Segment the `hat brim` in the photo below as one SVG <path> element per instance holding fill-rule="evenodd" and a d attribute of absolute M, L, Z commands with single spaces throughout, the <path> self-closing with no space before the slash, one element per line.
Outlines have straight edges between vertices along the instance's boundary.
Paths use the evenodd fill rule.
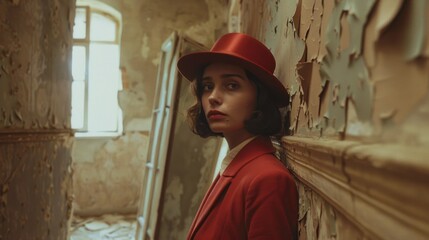
<path fill-rule="evenodd" d="M 287 90 L 279 80 L 272 74 L 260 66 L 246 59 L 229 53 L 229 54 L 214 52 L 198 52 L 186 55 L 180 58 L 177 64 L 177 66 L 181 74 L 190 81 L 196 80 L 196 78 L 206 66 L 216 62 L 222 62 L 234 64 L 242 67 L 257 77 L 260 81 L 273 95 L 275 102 L 278 107 L 283 107 L 289 104 L 289 96 Z"/>

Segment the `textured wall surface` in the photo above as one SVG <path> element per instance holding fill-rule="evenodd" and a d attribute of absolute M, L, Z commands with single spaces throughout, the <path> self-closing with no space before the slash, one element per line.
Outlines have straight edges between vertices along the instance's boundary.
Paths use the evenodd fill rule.
<path fill-rule="evenodd" d="M 365 239 L 366 235 L 333 207 L 317 194 L 303 185 L 302 183 L 298 187 L 300 197 L 299 220 L 299 239 L 339 239 L 350 240 Z"/>
<path fill-rule="evenodd" d="M 172 79 L 177 79 L 178 87 L 177 85 L 176 99 L 173 99 L 170 108 L 174 115 L 172 128 L 170 137 L 168 141 L 168 153 L 166 157 L 163 187 L 160 203 L 157 214 L 158 216 L 157 227 L 154 239 L 161 239 L 178 240 L 185 239 L 200 204 L 213 179 L 216 162 L 222 139 L 214 137 L 204 139 L 190 131 L 189 126 L 186 120 L 186 111 L 194 102 L 194 97 L 190 90 L 189 81 L 180 75 L 176 69 L 175 75 Z M 183 40 L 181 40 L 173 58 L 197 51 L 206 50 L 202 46 Z"/>
<path fill-rule="evenodd" d="M 276 55 L 277 64 L 276 73 L 291 92 L 292 100 L 292 130 L 295 135 L 302 135 L 342 137 L 365 136 L 373 137 L 383 135 L 392 125 L 396 127 L 404 125 L 410 115 L 417 114 L 416 108 L 425 102 L 429 86 L 427 19 L 428 6 L 427 1 L 380 1 L 371 0 L 359 1 L 345 0 L 341 1 L 327 0 L 290 0 L 288 1 L 257 1 L 242 4 L 241 30 L 257 37 L 266 43 Z M 256 21 L 251 18 L 257 15 L 261 16 Z"/>
<path fill-rule="evenodd" d="M 180 31 L 205 44 L 209 44 L 213 42 L 217 34 L 225 30 L 227 14 L 225 1 L 201 1 L 197 0 L 175 1 L 164 0 L 152 1 L 123 1 L 103 0 L 101 1 L 113 7 L 122 14 L 121 68 L 124 89 L 118 94 L 119 104 L 123 112 L 124 135 L 114 138 L 95 138 L 83 139 L 77 138 L 73 147 L 73 158 L 75 197 L 74 212 L 79 215 L 91 215 L 103 213 L 121 212 L 136 213 L 140 187 L 142 183 L 143 164 L 146 160 L 148 142 L 157 75 L 161 56 L 161 45 L 173 31 Z"/>
<path fill-rule="evenodd" d="M 72 191 L 71 186 L 71 145 L 72 141 L 70 127 L 70 92 L 71 78 L 69 66 L 71 54 L 71 39 L 74 14 L 74 0 L 26 1 L 0 1 L 0 200 L 0 239 L 66 239 L 68 231 L 67 227 L 71 212 Z"/>
<path fill-rule="evenodd" d="M 352 152 L 358 157 L 349 163 L 333 152 L 326 152 L 326 164 L 333 166 L 320 179 L 330 179 L 329 172 L 337 166 L 344 176 L 344 188 L 359 191 L 375 198 L 383 199 L 389 194 L 377 188 L 380 184 L 388 187 L 396 199 L 386 198 L 380 202 L 380 210 L 387 206 L 392 201 L 400 203 L 400 197 L 407 196 L 408 201 L 413 201 L 415 195 L 421 200 L 416 208 L 411 211 L 405 210 L 405 218 L 397 221 L 413 222 L 419 214 L 406 215 L 414 211 L 429 211 L 420 202 L 428 202 L 428 194 L 418 193 L 423 180 L 419 177 L 413 178 L 413 172 L 417 176 L 428 176 L 427 153 L 429 126 L 429 88 L 429 2 L 424 0 L 410 1 L 394 0 L 297 0 L 259 1 L 235 1 L 239 19 L 238 29 L 258 38 L 267 44 L 275 55 L 277 62 L 276 74 L 288 89 L 291 95 L 291 131 L 298 143 L 300 138 L 311 138 L 316 150 L 318 141 L 324 144 L 326 139 L 334 140 L 332 148 L 355 141 Z M 362 232 L 361 225 L 349 221 L 335 209 L 352 206 L 334 206 L 319 195 L 319 189 L 308 188 L 306 184 L 312 181 L 312 174 L 299 176 L 304 182 L 299 182 L 301 196 L 300 239 L 356 239 L 389 236 L 400 239 L 399 230 L 392 228 L 393 222 L 386 223 L 384 229 L 389 234 Z M 354 172 L 356 166 L 369 160 L 369 167 L 380 176 L 389 175 L 390 180 L 380 178 L 376 184 L 370 183 L 379 178 L 364 171 Z M 383 217 L 381 212 L 369 212 L 363 207 L 349 210 L 359 215 L 366 215 L 366 219 Z M 419 184 L 413 189 L 401 190 L 388 183 L 407 184 L 409 180 Z M 360 152 L 358 147 L 374 143 L 372 148 L 377 154 Z M 315 162 L 303 160 L 314 173 L 319 171 Z M 404 168 L 406 178 L 390 175 L 390 171 L 399 171 Z M 299 157 L 303 159 L 313 159 L 309 150 Z M 354 179 L 365 179 L 358 188 L 350 177 Z M 404 155 L 402 149 L 407 149 L 407 153 L 416 153 Z M 424 229 L 413 225 L 410 229 Z M 341 194 L 336 198 L 349 197 Z M 422 232 L 415 235 L 420 237 Z"/>
<path fill-rule="evenodd" d="M 84 216 L 93 216 L 102 213 L 135 213 L 138 202 L 142 171 L 146 157 L 148 141 L 147 134 L 136 132 L 130 132 L 116 139 L 105 141 L 99 141 L 92 139 L 80 139 L 76 141 L 73 147 L 74 191 L 74 214 Z"/>
<path fill-rule="evenodd" d="M 53 239 L 66 239 L 68 232 L 68 221 L 71 217 L 72 205 L 71 173 L 70 166 L 71 162 L 70 149 L 71 141 L 69 135 L 62 134 L 36 133 L 32 135 L 25 133 L 4 134 L 0 133 L 0 184 L 1 189 L 0 196 L 0 239 L 19 239 L 23 240 L 32 239 Z"/>
<path fill-rule="evenodd" d="M 2 1 L 0 7 L 0 25 L 1 29 L 0 48 L 1 52 L 0 99 L 0 129 L 63 129 L 70 128 L 70 109 L 66 106 L 70 106 L 70 76 L 69 69 L 71 33 L 74 15 L 74 1 L 53 0 L 47 5 L 42 1 Z M 60 94 L 63 98 L 57 98 Z"/>

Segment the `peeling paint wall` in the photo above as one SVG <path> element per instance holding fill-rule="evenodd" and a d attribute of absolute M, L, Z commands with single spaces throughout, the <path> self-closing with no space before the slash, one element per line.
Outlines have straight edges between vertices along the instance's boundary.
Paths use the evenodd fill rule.
<path fill-rule="evenodd" d="M 299 215 L 299 239 L 345 239 L 349 240 L 368 239 L 368 236 L 358 228 L 322 198 L 317 194 L 303 185 L 301 183 L 298 188 L 300 198 Z"/>
<path fill-rule="evenodd" d="M 305 138 L 348 140 L 388 144 L 396 144 L 424 149 L 429 145 L 429 56 L 429 2 L 424 0 L 411 1 L 395 0 L 277 0 L 266 1 L 235 1 L 239 12 L 238 30 L 252 35 L 266 43 L 275 55 L 277 62 L 276 74 L 289 90 L 291 97 L 291 131 L 294 136 Z M 301 213 L 300 227 L 301 239 L 360 239 L 366 237 L 356 225 L 350 223 L 321 197 L 300 182 L 301 196 L 301 208 L 305 208 L 306 214 Z"/>
<path fill-rule="evenodd" d="M 159 63 L 161 59 L 161 45 L 174 30 L 181 31 L 197 41 L 209 45 L 214 41 L 217 36 L 226 30 L 227 4 L 224 0 L 210 1 L 189 0 L 183 1 L 171 1 L 167 0 L 151 1 L 125 1 L 104 0 L 102 1 L 122 13 L 123 27 L 121 43 L 121 63 L 122 77 L 124 89 L 118 94 L 119 104 L 123 112 L 124 135 L 116 138 L 102 138 L 76 139 L 73 148 L 75 199 L 74 210 L 77 215 L 95 215 L 105 213 L 136 213 L 140 187 L 142 183 L 143 164 L 146 160 L 150 126 Z"/>
<path fill-rule="evenodd" d="M 71 181 L 71 147 L 72 141 L 70 127 L 70 100 L 71 78 L 69 66 L 71 55 L 71 43 L 74 12 L 74 0 L 24 1 L 0 1 L 0 200 L 0 239 L 66 239 L 68 232 L 68 221 L 71 215 L 72 196 Z"/>
<path fill-rule="evenodd" d="M 275 53 L 278 64 L 276 73 L 291 92 L 292 101 L 292 130 L 295 135 L 309 136 L 354 137 L 369 137 L 378 136 L 388 130 L 390 125 L 400 126 L 419 104 L 422 104 L 428 92 L 429 77 L 428 64 L 428 6 L 427 1 L 384 1 L 368 0 L 362 1 L 344 0 L 340 1 L 328 0 L 286 0 L 281 1 L 257 1 L 241 4 L 242 17 L 240 21 L 242 31 L 250 34 L 264 41 Z M 256 21 L 252 19 L 256 14 L 260 16 Z"/>

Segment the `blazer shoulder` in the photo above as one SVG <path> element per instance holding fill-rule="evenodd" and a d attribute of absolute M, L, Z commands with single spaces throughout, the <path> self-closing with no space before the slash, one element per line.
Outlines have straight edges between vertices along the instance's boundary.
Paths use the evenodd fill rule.
<path fill-rule="evenodd" d="M 276 175 L 285 177 L 293 179 L 289 171 L 283 163 L 276 157 L 272 154 L 264 154 L 259 156 L 252 161 L 243 168 L 244 171 L 254 176 L 265 176 Z"/>

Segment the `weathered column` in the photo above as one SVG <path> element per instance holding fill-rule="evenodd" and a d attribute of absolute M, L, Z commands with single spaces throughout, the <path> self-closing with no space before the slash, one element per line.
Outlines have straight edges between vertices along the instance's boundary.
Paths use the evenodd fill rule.
<path fill-rule="evenodd" d="M 28 1 L 6 0 L 0 2 L 0 239 L 56 239 L 67 239 L 68 223 L 71 213 L 71 150 L 70 109 L 71 75 L 70 71 L 71 45 L 75 0 L 34 0 Z"/>

